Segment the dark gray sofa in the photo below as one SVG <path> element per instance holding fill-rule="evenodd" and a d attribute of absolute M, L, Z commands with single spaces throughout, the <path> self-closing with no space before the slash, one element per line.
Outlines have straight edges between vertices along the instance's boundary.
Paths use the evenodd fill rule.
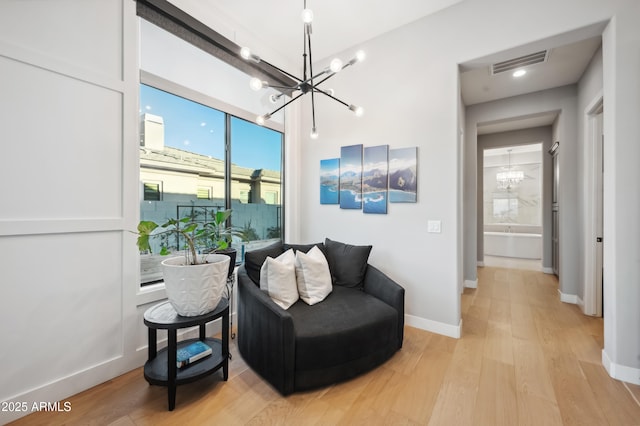
<path fill-rule="evenodd" d="M 380 271 L 367 263 L 370 246 L 351 246 L 326 239 L 325 244 L 317 244 L 326 255 L 332 276 L 333 290 L 321 303 L 310 306 L 300 299 L 286 311 L 275 303 L 259 287 L 260 267 L 268 255 L 274 258 L 289 248 L 307 251 L 314 245 L 296 246 L 277 244 L 246 254 L 245 263 L 238 271 L 238 346 L 240 353 L 249 366 L 259 374 L 283 395 L 324 386 L 348 379 L 382 364 L 402 347 L 404 320 L 404 289 Z"/>

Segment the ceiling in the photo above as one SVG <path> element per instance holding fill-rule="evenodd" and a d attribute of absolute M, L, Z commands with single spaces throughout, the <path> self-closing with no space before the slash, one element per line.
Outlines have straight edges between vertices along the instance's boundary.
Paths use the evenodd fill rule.
<path fill-rule="evenodd" d="M 601 43 L 601 35 L 607 23 L 597 23 L 589 26 L 465 62 L 459 65 L 462 97 L 466 106 L 562 86 L 578 82 Z M 364 0 L 306 0 L 306 6 L 314 11 L 312 44 L 314 62 L 351 48 L 355 51 L 361 43 L 465 0 Z M 199 13 L 209 13 L 213 16 L 234 21 L 255 38 L 262 40 L 275 51 L 291 62 L 301 61 L 303 29 L 301 14 L 305 0 L 169 0 L 181 7 L 179 3 L 191 3 L 196 6 Z M 518 79 L 513 78 L 510 72 L 492 75 L 491 64 L 540 51 L 548 50 L 546 62 L 529 66 L 527 75 Z M 494 123 L 485 123 L 477 129 L 479 134 L 513 130 L 552 124 L 557 115 L 556 111 L 529 117 L 521 117 Z"/>
<path fill-rule="evenodd" d="M 463 99 L 466 105 L 470 105 L 541 90 L 577 83 L 601 43 L 600 35 L 565 45 L 556 46 L 550 45 L 542 50 L 547 50 L 547 57 L 546 61 L 522 68 L 528 72 L 522 77 L 514 77 L 510 71 L 492 74 L 491 65 L 497 61 L 497 55 L 474 61 L 472 65 L 461 65 L 461 82 Z M 522 55 L 514 53 L 517 57 Z"/>
<path fill-rule="evenodd" d="M 396 0 L 392 2 L 385 0 L 306 0 L 306 6 L 314 12 L 312 27 L 312 44 L 314 61 L 326 58 L 350 48 L 356 49 L 358 44 L 462 1 L 464 0 Z M 292 61 L 302 60 L 302 49 L 303 27 L 301 16 L 305 0 L 198 0 L 199 10 L 208 10 L 212 13 L 220 13 L 242 24 L 243 28 L 270 46 L 284 57 Z"/>
<path fill-rule="evenodd" d="M 601 35 L 607 23 L 598 23 L 577 30 L 534 42 L 460 64 L 460 77 L 462 97 L 466 106 L 554 88 L 577 83 L 580 79 L 601 44 Z M 515 117 L 494 122 L 478 124 L 478 134 L 485 134 L 516 130 L 553 124 L 559 111 L 550 111 L 525 117 Z M 547 50 L 546 61 L 526 67 L 527 74 L 519 78 L 513 77 L 512 72 L 492 74 L 492 65 L 497 63 L 537 52 Z"/>

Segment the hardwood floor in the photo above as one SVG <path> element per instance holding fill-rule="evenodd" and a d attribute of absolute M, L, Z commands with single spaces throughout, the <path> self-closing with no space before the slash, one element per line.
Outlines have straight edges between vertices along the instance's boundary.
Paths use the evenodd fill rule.
<path fill-rule="evenodd" d="M 353 380 L 319 390 L 282 397 L 244 364 L 233 342 L 229 381 L 223 382 L 220 374 L 178 388 L 175 412 L 167 412 L 167 388 L 147 385 L 139 368 L 70 398 L 72 409 L 69 413 L 35 413 L 17 421 L 15 425 L 176 425 L 222 424 L 227 425 L 261 424 L 322 425 L 341 424 L 428 425 L 640 425 L 640 387 L 611 379 L 601 365 L 601 349 L 603 345 L 603 320 L 584 316 L 575 305 L 559 302 L 556 277 L 533 271 L 487 267 L 479 269 L 478 289 L 466 289 L 462 297 L 463 335 L 461 339 L 453 339 L 406 326 L 404 346 L 394 357 L 382 366 Z"/>

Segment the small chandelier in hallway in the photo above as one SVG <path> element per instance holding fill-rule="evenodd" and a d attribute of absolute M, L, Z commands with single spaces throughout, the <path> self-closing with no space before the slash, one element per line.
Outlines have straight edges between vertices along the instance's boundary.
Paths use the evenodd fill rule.
<path fill-rule="evenodd" d="M 315 140 L 319 136 L 316 125 L 315 106 L 315 94 L 320 93 L 344 105 L 358 116 L 362 116 L 364 111 L 362 107 L 347 103 L 334 96 L 333 90 L 319 88 L 321 84 L 342 70 L 363 60 L 366 54 L 362 51 L 358 51 L 353 59 L 345 63 L 339 58 L 333 59 L 328 67 L 314 75 L 313 69 L 311 39 L 313 15 L 312 10 L 306 8 L 306 0 L 304 0 L 304 9 L 301 16 L 304 24 L 303 41 L 303 73 L 301 79 L 265 61 L 251 52 L 249 48 L 243 47 L 240 53 L 243 59 L 258 63 L 262 62 L 297 81 L 292 87 L 270 85 L 269 83 L 258 78 L 251 78 L 250 87 L 256 91 L 269 87 L 281 90 L 279 94 L 270 96 L 271 103 L 276 103 L 284 94 L 291 94 L 292 98 L 271 112 L 257 117 L 256 122 L 261 126 L 276 113 L 306 94 L 311 93 L 312 125 L 310 137 Z M 299 93 L 294 96 L 295 91 Z"/>
<path fill-rule="evenodd" d="M 508 166 L 507 170 L 496 173 L 497 187 L 503 190 L 511 190 L 521 182 L 524 178 L 524 172 L 520 170 L 513 170 L 511 164 L 511 149 L 508 149 Z"/>

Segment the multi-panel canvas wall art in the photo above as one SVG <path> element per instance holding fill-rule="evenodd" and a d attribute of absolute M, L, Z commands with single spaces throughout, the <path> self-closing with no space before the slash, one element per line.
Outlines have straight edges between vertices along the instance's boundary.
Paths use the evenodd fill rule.
<path fill-rule="evenodd" d="M 362 145 L 353 145 L 349 146 L 341 147 L 340 168 L 340 200 L 339 198 L 340 207 L 344 209 L 362 209 Z"/>
<path fill-rule="evenodd" d="M 364 147 L 362 186 L 363 213 L 387 214 L 388 182 L 388 145 L 369 147 Z"/>
<path fill-rule="evenodd" d="M 408 148 L 392 149 L 389 152 L 389 201 L 393 203 L 417 203 L 417 147 Z"/>
<path fill-rule="evenodd" d="M 361 145 L 342 146 L 340 158 L 326 159 L 320 161 L 320 204 L 339 204 L 342 209 L 361 209 L 364 213 L 375 214 L 386 214 L 388 209 L 388 203 L 417 203 L 417 147 L 392 149 L 387 145 L 368 147 Z"/>
<path fill-rule="evenodd" d="M 339 204 L 339 191 L 340 159 L 338 158 L 321 160 L 320 169 L 320 200 L 321 204 Z"/>

